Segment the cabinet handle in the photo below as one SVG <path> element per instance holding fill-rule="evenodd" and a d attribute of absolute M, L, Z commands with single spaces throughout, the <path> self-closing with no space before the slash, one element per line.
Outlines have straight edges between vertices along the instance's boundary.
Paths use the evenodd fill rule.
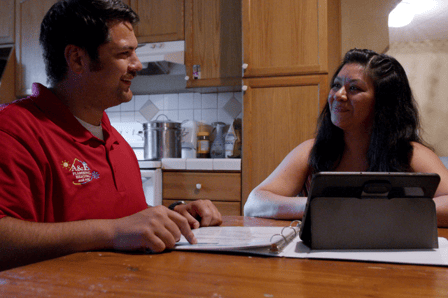
<path fill-rule="evenodd" d="M 203 187 L 202 186 L 199 182 L 197 185 L 196 183 L 196 189 L 199 190 Z"/>
<path fill-rule="evenodd" d="M 244 63 L 243 62 L 242 67 L 244 70 L 248 68 L 248 64 L 247 63 Z"/>
<path fill-rule="evenodd" d="M 248 88 L 247 85 L 243 85 L 242 88 L 243 91 L 247 91 Z"/>
<path fill-rule="evenodd" d="M 189 76 L 185 76 L 185 80 L 188 81 L 189 80 Z"/>

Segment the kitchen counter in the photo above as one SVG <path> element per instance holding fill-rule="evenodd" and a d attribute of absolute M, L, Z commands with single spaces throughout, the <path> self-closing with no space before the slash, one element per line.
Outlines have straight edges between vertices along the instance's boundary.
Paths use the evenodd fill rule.
<path fill-rule="evenodd" d="M 161 160 L 163 170 L 195 170 L 218 171 L 241 171 L 241 159 L 231 158 L 214 159 L 210 158 L 172 158 L 165 158 Z"/>

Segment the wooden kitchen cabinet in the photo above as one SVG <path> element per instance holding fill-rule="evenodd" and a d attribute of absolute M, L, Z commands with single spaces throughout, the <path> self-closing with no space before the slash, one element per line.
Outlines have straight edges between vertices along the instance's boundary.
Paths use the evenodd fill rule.
<path fill-rule="evenodd" d="M 187 87 L 208 87 L 231 86 L 241 86 L 242 37 L 241 14 L 241 0 L 185 0 L 185 16 L 186 20 L 185 25 L 185 44 L 186 48 L 185 57 L 186 73 L 189 78 L 187 82 Z M 196 79 L 193 72 L 194 66 L 200 66 L 200 78 Z"/>
<path fill-rule="evenodd" d="M 0 44 L 12 44 L 14 41 L 14 0 L 1 0 L 0 3 Z"/>
<path fill-rule="evenodd" d="M 134 11 L 140 16 L 140 23 L 136 26 L 135 31 L 139 43 L 147 43 L 168 41 L 183 40 L 185 35 L 184 32 L 185 25 L 184 18 L 184 0 L 126 0 L 125 3 L 131 6 Z"/>
<path fill-rule="evenodd" d="M 47 86 L 47 80 L 44 63 L 42 55 L 42 50 L 39 44 L 40 25 L 46 13 L 57 0 L 28 0 L 26 1 L 16 1 L 16 57 L 17 61 L 16 72 L 16 97 L 22 97 L 31 94 L 31 89 L 32 83 L 37 82 Z"/>
<path fill-rule="evenodd" d="M 243 40 L 245 72 L 243 77 L 263 77 L 308 74 L 325 74 L 333 71 L 340 60 L 340 4 L 340 0 L 243 0 Z"/>
<path fill-rule="evenodd" d="M 241 172 L 219 172 L 211 171 L 207 172 L 185 171 L 166 171 L 164 170 L 162 174 L 163 187 L 162 195 L 163 201 L 163 205 L 168 206 L 172 203 L 180 200 L 189 201 L 201 199 L 208 199 L 212 201 L 221 213 L 223 215 L 241 215 Z"/>
<path fill-rule="evenodd" d="M 244 95 L 244 110 L 242 170 L 244 174 L 242 178 L 243 191 L 242 195 L 244 204 L 251 190 L 267 178 L 293 148 L 308 139 L 313 138 L 319 113 L 326 102 L 328 89 L 326 75 L 313 75 L 311 76 L 297 76 L 262 78 L 244 79 L 244 85 L 248 87 Z"/>
<path fill-rule="evenodd" d="M 340 0 L 286 0 L 281 2 L 273 0 L 243 0 L 243 28 L 244 66 L 243 85 L 246 90 L 243 94 L 242 205 L 243 207 L 250 192 L 265 179 L 269 176 L 290 151 L 302 142 L 314 136 L 318 115 L 325 104 L 329 88 L 328 83 L 341 58 Z"/>

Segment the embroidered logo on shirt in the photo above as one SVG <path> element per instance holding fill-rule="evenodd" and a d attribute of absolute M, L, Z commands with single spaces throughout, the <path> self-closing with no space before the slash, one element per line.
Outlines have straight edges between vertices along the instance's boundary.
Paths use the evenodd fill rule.
<path fill-rule="evenodd" d="M 99 177 L 99 173 L 91 170 L 87 163 L 76 158 L 75 158 L 72 164 L 71 164 L 67 161 L 63 161 L 62 163 L 62 167 L 72 172 L 74 179 L 73 184 L 77 185 L 81 185 L 89 182 L 93 180 L 94 179 L 98 179 Z"/>

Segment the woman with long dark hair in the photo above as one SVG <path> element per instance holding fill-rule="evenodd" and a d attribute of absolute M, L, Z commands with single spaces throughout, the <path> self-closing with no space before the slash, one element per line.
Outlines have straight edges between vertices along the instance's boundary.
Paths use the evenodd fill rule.
<path fill-rule="evenodd" d="M 434 199 L 436 206 L 439 226 L 448 226 L 448 171 L 437 156 L 423 141 L 419 135 L 420 129 L 418 111 L 405 71 L 398 61 L 392 57 L 369 50 L 354 49 L 347 52 L 341 64 L 333 76 L 327 103 L 319 118 L 316 138 L 304 142 L 291 151 L 273 173 L 251 192 L 244 208 L 245 215 L 286 219 L 296 219 L 302 217 L 306 202 L 306 194 L 313 174 L 322 171 L 421 172 L 439 173 L 441 180 Z"/>

